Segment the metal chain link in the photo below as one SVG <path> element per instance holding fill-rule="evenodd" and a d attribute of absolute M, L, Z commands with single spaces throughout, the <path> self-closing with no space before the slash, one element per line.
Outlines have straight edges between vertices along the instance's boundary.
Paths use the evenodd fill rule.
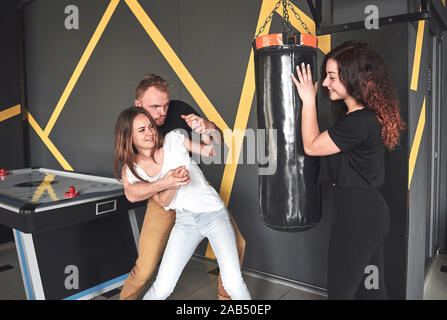
<path fill-rule="evenodd" d="M 289 8 L 291 9 L 295 16 L 297 20 L 301 22 L 302 26 L 307 33 L 310 34 L 311 34 L 311 33 L 307 26 L 301 19 L 300 15 L 295 11 L 293 5 L 292 7 L 291 3 L 288 3 Z"/>
<path fill-rule="evenodd" d="M 279 7 L 282 1 L 283 0 L 279 0 L 276 4 L 274 8 L 269 15 L 262 26 L 261 27 L 255 37 L 257 38 L 264 30 L 266 25 L 272 18 L 274 14 Z"/>
<path fill-rule="evenodd" d="M 289 20 L 289 16 L 287 8 L 287 4 L 288 4 L 287 0 L 282 0 L 283 10 L 283 21 L 282 19 L 283 29 L 284 33 L 292 34 L 292 27 Z"/>
<path fill-rule="evenodd" d="M 255 37 L 256 38 L 264 31 L 265 27 L 270 20 L 272 19 L 274 14 L 282 3 L 283 7 L 283 27 L 285 32 L 287 27 L 287 29 L 289 34 L 291 33 L 291 25 L 289 20 L 289 16 L 287 8 L 287 6 L 291 9 L 295 16 L 297 20 L 301 22 L 302 26 L 307 33 L 311 35 L 311 33 L 306 24 L 302 21 L 300 16 L 294 9 L 291 3 L 287 0 L 279 0 L 276 4 L 274 8 L 269 15 L 262 26 L 261 27 Z"/>

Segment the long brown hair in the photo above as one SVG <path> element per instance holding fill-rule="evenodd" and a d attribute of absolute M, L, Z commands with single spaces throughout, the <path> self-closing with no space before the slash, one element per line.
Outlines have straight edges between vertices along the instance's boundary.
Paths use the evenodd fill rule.
<path fill-rule="evenodd" d="M 154 156 L 156 150 L 160 149 L 163 145 L 163 136 L 157 129 L 155 122 L 147 111 L 141 107 L 131 107 L 121 112 L 117 119 L 115 126 L 115 142 L 114 175 L 119 180 L 119 173 L 124 165 L 127 165 L 135 177 L 142 181 L 146 181 L 137 174 L 134 164 L 136 164 L 138 152 L 133 143 L 132 139 L 133 123 L 136 116 L 140 114 L 146 115 L 155 129 L 156 133 L 154 137 L 155 146 L 151 154 L 152 159 L 156 162 Z"/>
<path fill-rule="evenodd" d="M 401 131 L 405 129 L 406 125 L 401 117 L 400 112 L 399 103 L 396 91 L 390 77 L 387 64 L 381 55 L 377 53 L 373 47 L 365 42 L 352 41 L 348 41 L 335 48 L 325 56 L 321 68 L 321 82 L 326 78 L 326 64 L 328 59 L 334 59 L 338 65 L 339 78 L 346 88 L 348 94 L 354 98 L 356 102 L 368 108 L 374 112 L 378 121 L 382 128 L 381 133 L 382 139 L 386 147 L 390 150 L 394 150 L 397 145 L 399 145 Z M 323 86 L 323 94 L 327 95 L 328 89 Z"/>

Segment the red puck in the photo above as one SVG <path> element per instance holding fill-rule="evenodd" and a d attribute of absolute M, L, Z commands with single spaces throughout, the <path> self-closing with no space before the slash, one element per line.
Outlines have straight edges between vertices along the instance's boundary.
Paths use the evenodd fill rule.
<path fill-rule="evenodd" d="M 5 176 L 9 174 L 5 171 L 6 170 L 2 168 L 1 170 L 0 168 L 0 176 Z"/>
<path fill-rule="evenodd" d="M 74 186 L 70 186 L 68 192 L 65 192 L 65 198 L 72 198 L 78 196 L 79 196 L 79 192 L 77 191 L 76 190 Z"/>

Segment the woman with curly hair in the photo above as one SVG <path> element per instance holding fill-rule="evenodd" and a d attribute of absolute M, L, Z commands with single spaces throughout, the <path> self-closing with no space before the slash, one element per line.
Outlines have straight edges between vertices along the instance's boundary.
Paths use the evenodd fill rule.
<path fill-rule="evenodd" d="M 330 240 L 328 258 L 328 299 L 388 299 L 384 279 L 384 241 L 388 231 L 390 222 L 390 215 L 388 207 L 379 190 L 385 180 L 385 149 L 394 150 L 399 143 L 400 133 L 405 127 L 405 123 L 401 118 L 397 96 L 384 60 L 369 44 L 355 41 L 348 41 L 333 50 L 325 56 L 321 69 L 322 90 L 332 101 L 343 100 L 347 108 L 339 117 L 334 126 L 320 133 L 317 121 L 316 98 L 318 83 L 313 84 L 309 65 L 296 68 L 298 78 L 292 77 L 302 102 L 302 137 L 305 154 L 312 156 L 322 156 L 320 182 L 330 182 L 334 195 L 336 214 Z M 379 276 L 378 280 L 367 276 L 373 273 Z"/>

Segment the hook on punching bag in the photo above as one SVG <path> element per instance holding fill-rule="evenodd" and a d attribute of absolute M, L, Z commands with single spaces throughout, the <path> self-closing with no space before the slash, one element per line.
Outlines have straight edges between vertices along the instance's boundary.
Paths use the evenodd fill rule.
<path fill-rule="evenodd" d="M 257 123 L 258 129 L 264 129 L 266 133 L 266 146 L 270 159 L 276 160 L 276 171 L 272 174 L 258 176 L 259 188 L 259 205 L 261 218 L 267 226 L 277 230 L 288 231 L 303 231 L 316 225 L 321 218 L 320 199 L 320 194 L 318 182 L 319 158 L 308 156 L 304 153 L 301 134 L 301 113 L 302 103 L 298 95 L 291 78 L 292 73 L 297 76 L 295 67 L 303 62 L 311 66 L 313 82 L 316 81 L 317 38 L 309 34 L 276 33 L 258 37 L 253 40 L 257 102 Z M 271 164 L 259 164 L 260 168 Z M 275 136 L 269 128 L 276 130 Z"/>

